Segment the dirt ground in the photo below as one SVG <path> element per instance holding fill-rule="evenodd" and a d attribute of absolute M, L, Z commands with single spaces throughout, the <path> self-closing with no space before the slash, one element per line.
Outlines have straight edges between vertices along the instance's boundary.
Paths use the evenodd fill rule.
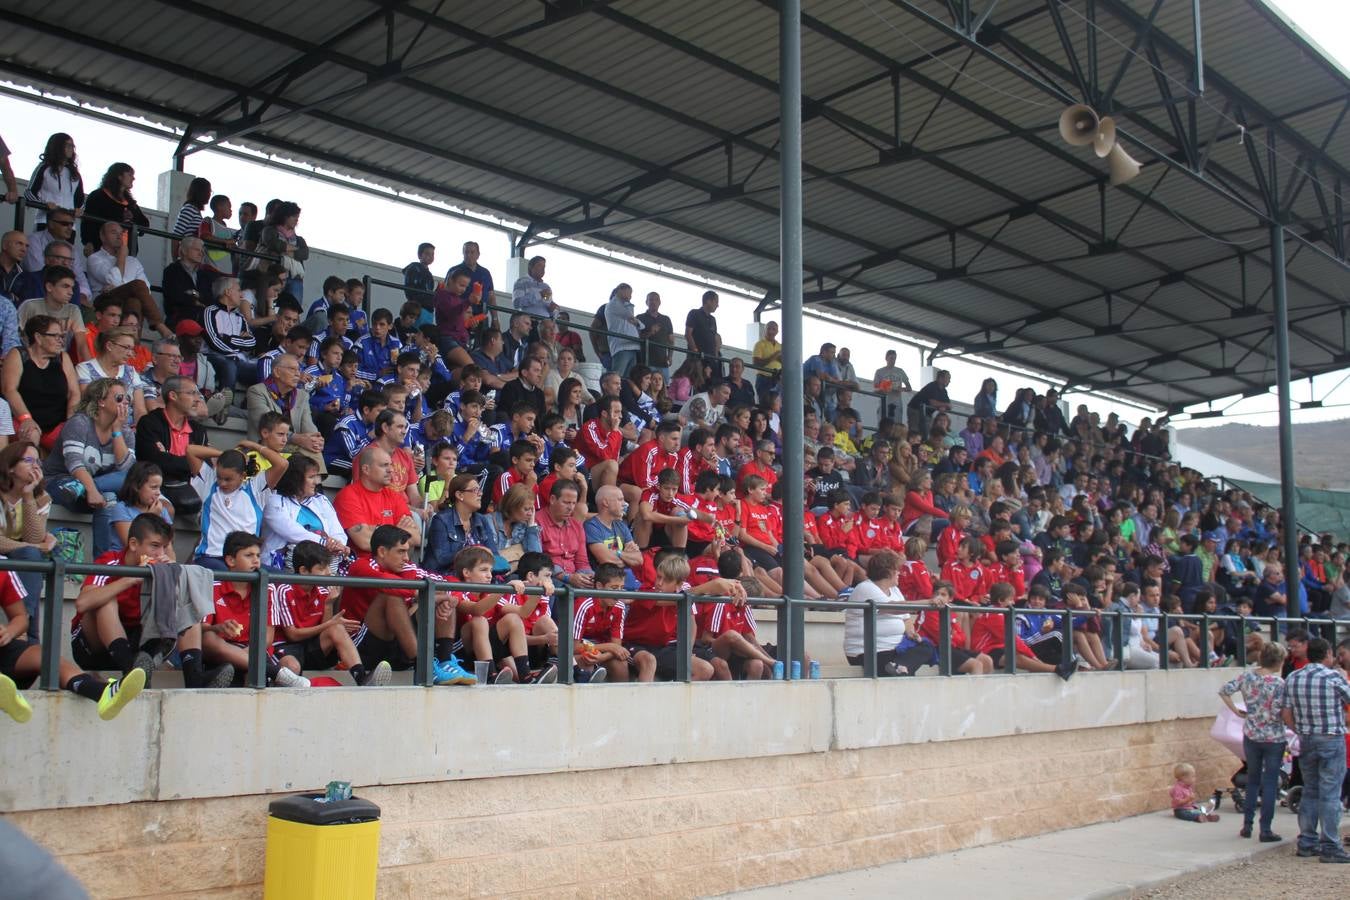
<path fill-rule="evenodd" d="M 1297 831 L 1296 826 L 1294 831 L 1284 835 L 1285 841 L 1280 849 L 1261 855 L 1252 860 L 1208 870 L 1143 895 L 1158 900 L 1268 900 L 1284 897 L 1350 897 L 1350 865 L 1323 865 L 1317 858 L 1297 858 L 1294 845 Z"/>

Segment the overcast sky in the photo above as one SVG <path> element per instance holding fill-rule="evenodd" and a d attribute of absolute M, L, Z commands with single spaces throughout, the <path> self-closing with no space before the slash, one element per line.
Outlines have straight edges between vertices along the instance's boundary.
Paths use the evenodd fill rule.
<path fill-rule="evenodd" d="M 439 247 L 436 269 L 440 274 L 458 257 L 458 246 L 470 238 L 482 244 L 483 261 L 493 272 L 501 289 L 510 245 L 505 233 L 488 222 L 397 204 L 394 195 L 372 196 L 268 165 L 266 160 L 248 161 L 204 150 L 189 158 L 188 172 L 209 178 L 217 192 L 229 193 L 236 205 L 247 199 L 260 205 L 273 195 L 296 200 L 304 209 L 299 230 L 313 246 L 401 267 L 414 258 L 416 243 L 428 239 Z M 0 96 L 0 121 L 12 123 L 3 130 L 17 174 L 27 177 L 49 132 L 68 131 L 75 135 L 86 182 L 94 182 L 111 161 L 129 162 L 139 175 L 136 191 L 143 205 L 154 206 L 157 175 L 170 167 L 174 141 L 87 118 L 73 120 L 73 109 L 41 105 L 9 96 Z M 620 258 L 600 259 L 553 245 L 540 251 L 549 257 L 548 279 L 563 305 L 594 310 L 620 280 L 632 284 L 638 297 L 653 289 L 663 294 L 665 310 L 680 327 L 688 310 L 697 304 L 702 287 Z M 917 381 L 921 352 L 914 345 L 829 322 L 810 323 L 807 353 L 825 339 L 852 348 L 855 368 L 866 378 L 881 364 L 885 349 L 896 348 L 903 368 Z M 1350 68 L 1350 3 L 1327 0 L 1282 0 L 1277 4 L 1307 34 L 1345 67 Z M 1000 399 L 1008 399 L 1017 384 L 1050 385 L 1037 378 L 988 371 L 987 365 L 946 358 L 939 363 L 953 371 L 952 396 L 969 402 L 986 373 L 1000 378 Z M 722 287 L 721 330 L 728 345 L 746 346 L 755 300 Z M 1350 403 L 1350 385 L 1338 374 L 1295 383 L 1295 399 L 1323 398 L 1329 404 Z M 1274 394 L 1237 402 L 1227 415 L 1255 424 L 1274 424 Z M 1131 423 L 1149 412 L 1104 398 L 1069 396 L 1070 402 L 1086 402 L 1101 412 L 1118 411 Z M 1333 408 L 1296 413 L 1297 422 L 1344 417 L 1345 410 Z M 370 227 L 370 223 L 397 221 L 397 228 Z M 1218 11 L 1224 3 L 1210 1 L 1205 8 Z"/>

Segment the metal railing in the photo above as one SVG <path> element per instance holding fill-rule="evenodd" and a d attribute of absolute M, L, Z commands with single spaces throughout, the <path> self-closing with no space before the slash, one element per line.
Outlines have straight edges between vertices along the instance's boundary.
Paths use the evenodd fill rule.
<path fill-rule="evenodd" d="M 1350 634 L 1350 621 L 1307 617 L 1251 617 L 1205 613 L 1179 614 L 1092 609 L 1040 609 L 901 602 L 800 600 L 781 598 L 750 598 L 746 605 L 779 610 L 776 624 L 777 658 L 784 662 L 785 677 L 791 678 L 792 661 L 804 659 L 804 647 L 794 647 L 793 622 L 804 610 L 863 611 L 863 677 L 877 678 L 878 645 L 878 616 L 883 613 L 917 614 L 933 610 L 940 613 L 936 650 L 938 674 L 952 676 L 952 615 L 1003 615 L 1004 638 L 1003 669 L 1006 674 L 1018 674 L 1015 649 L 1017 615 L 1057 616 L 1063 654 L 1073 654 L 1074 620 L 1093 617 L 1114 622 L 1112 646 L 1115 670 L 1125 670 L 1125 624 L 1132 619 L 1158 620 L 1159 670 L 1169 669 L 1167 633 L 1171 625 L 1186 621 L 1198 623 L 1199 668 L 1210 668 L 1210 625 L 1219 622 L 1242 622 L 1235 652 L 1239 666 L 1247 665 L 1245 638 L 1248 624 L 1268 629 L 1272 641 L 1291 626 L 1300 625 L 1312 633 L 1319 628 L 1335 642 L 1342 628 Z M 373 589 L 396 587 L 419 591 L 415 624 L 417 651 L 413 669 L 413 684 L 431 687 L 437 592 L 502 592 L 504 586 L 445 581 L 436 578 L 384 579 L 295 574 L 261 569 L 255 573 L 213 572 L 214 580 L 251 585 L 247 687 L 265 689 L 269 583 Z M 550 598 L 558 624 L 559 681 L 572 684 L 575 647 L 573 637 L 574 597 L 669 602 L 677 606 L 676 681 L 691 682 L 693 650 L 697 636 L 693 630 L 693 603 L 738 603 L 730 597 L 617 590 L 576 590 L 560 584 Z M 62 640 L 64 586 L 66 575 L 153 579 L 150 567 L 0 559 L 0 571 L 43 574 L 46 588 L 40 605 L 42 658 L 39 687 L 48 691 L 58 690 Z M 526 587 L 527 595 L 542 596 L 542 588 Z"/>

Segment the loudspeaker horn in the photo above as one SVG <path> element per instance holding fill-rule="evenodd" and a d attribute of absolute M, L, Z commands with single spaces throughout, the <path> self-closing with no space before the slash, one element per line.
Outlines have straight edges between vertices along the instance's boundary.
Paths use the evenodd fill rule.
<path fill-rule="evenodd" d="M 1065 109 L 1059 118 L 1059 132 L 1064 141 L 1073 146 L 1084 146 L 1093 142 L 1098 130 L 1099 122 L 1097 114 L 1088 106 L 1078 103 Z"/>
<path fill-rule="evenodd" d="M 1119 186 L 1132 180 L 1141 172 L 1141 164 L 1131 157 L 1122 149 L 1120 145 L 1116 144 L 1111 149 L 1107 157 L 1110 173 L 1110 185 Z"/>
<path fill-rule="evenodd" d="M 1095 154 L 1100 158 L 1107 158 L 1116 144 L 1116 126 L 1113 118 L 1108 116 L 1101 119 L 1096 133 L 1092 142 Z"/>

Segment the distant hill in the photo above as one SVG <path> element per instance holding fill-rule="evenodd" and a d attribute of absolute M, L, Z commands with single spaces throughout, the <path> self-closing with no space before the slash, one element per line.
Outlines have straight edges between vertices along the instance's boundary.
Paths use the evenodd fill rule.
<path fill-rule="evenodd" d="M 1326 422 L 1299 424 L 1294 425 L 1295 479 L 1299 486 L 1317 489 L 1350 489 L 1350 465 L 1346 463 L 1347 449 L 1350 445 L 1350 418 Z M 1278 477 L 1279 467 L 1278 429 L 1274 427 L 1233 423 L 1209 428 L 1178 428 L 1177 437 L 1183 443 L 1250 469 Z"/>

